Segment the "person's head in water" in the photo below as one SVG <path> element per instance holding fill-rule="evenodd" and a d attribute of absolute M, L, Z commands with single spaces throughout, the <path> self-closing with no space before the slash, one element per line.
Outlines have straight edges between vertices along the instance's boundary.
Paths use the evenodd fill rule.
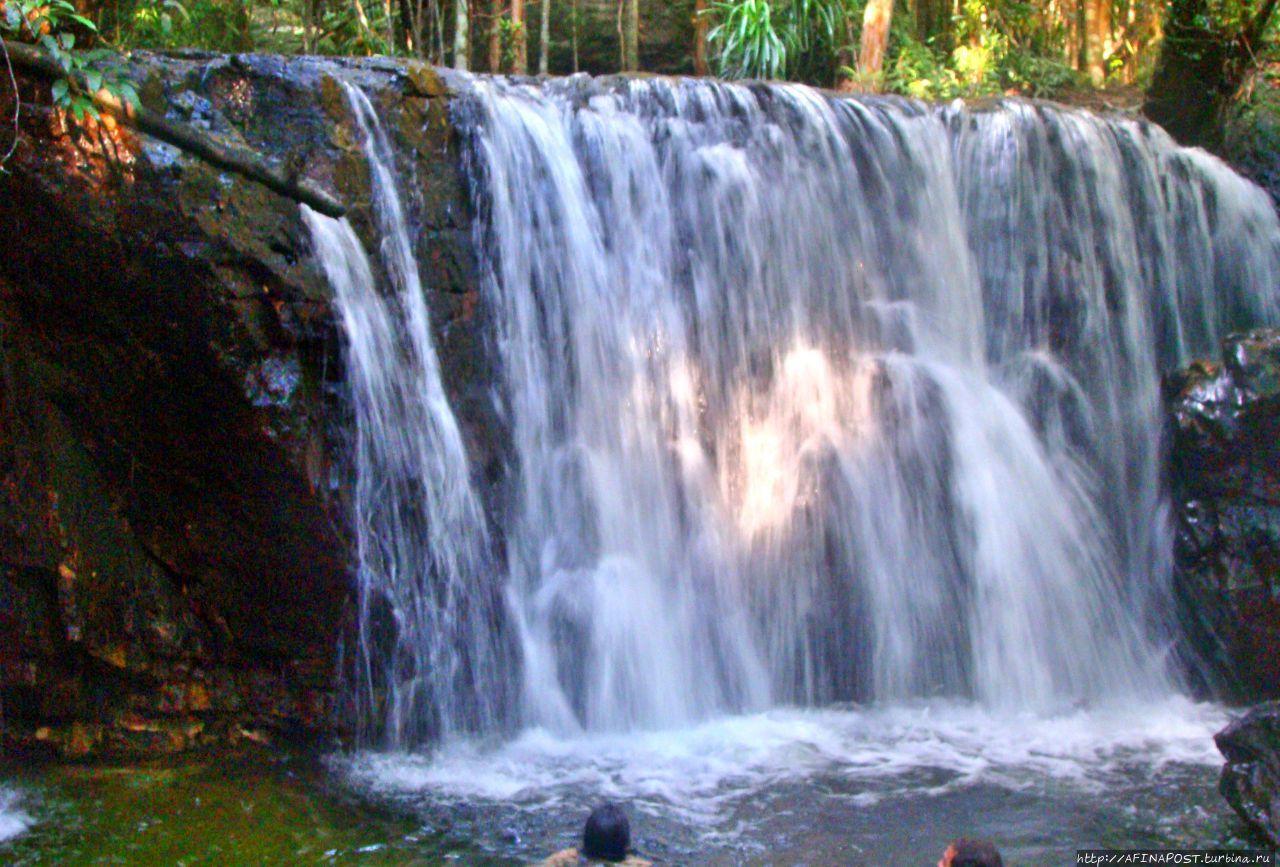
<path fill-rule="evenodd" d="M 605 803 L 592 811 L 587 820 L 583 835 L 582 855 L 589 859 L 608 861 L 621 861 L 626 859 L 630 843 L 629 823 L 626 815 L 620 807 L 613 803 Z"/>
<path fill-rule="evenodd" d="M 939 862 L 938 867 L 1003 867 L 1003 861 L 997 849 L 989 842 L 962 838 L 954 841 L 950 844 Z"/>

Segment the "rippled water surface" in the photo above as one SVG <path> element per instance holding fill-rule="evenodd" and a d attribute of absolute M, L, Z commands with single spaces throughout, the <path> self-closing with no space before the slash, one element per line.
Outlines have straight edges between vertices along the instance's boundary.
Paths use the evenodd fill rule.
<path fill-rule="evenodd" d="M 603 797 L 619 799 L 631 813 L 637 850 L 663 864 L 932 865 L 948 839 L 963 833 L 996 839 L 1011 865 L 1066 865 L 1078 846 L 1244 846 L 1241 827 L 1215 790 L 1221 760 L 1211 740 L 1228 715 L 1221 708 L 1175 700 L 1145 707 L 1069 709 L 1055 716 L 995 715 L 969 706 L 938 702 L 872 709 L 787 710 L 721 719 L 680 730 L 565 738 L 535 729 L 495 746 L 459 745 L 431 756 L 374 754 L 276 759 L 261 756 L 156 767 L 6 767 L 0 773 L 0 864 L 526 864 L 574 843 L 588 808 Z"/>
<path fill-rule="evenodd" d="M 1232 845 L 1240 830 L 1215 789 L 1221 761 L 1211 736 L 1226 720 L 1222 709 L 1178 700 L 1143 707 L 1070 709 L 1056 716 L 1005 715 L 951 703 L 924 703 L 869 710 L 783 710 L 715 721 L 684 730 L 563 739 L 535 729 L 497 748 L 457 747 L 432 757 L 368 754 L 335 763 L 359 791 L 434 821 L 459 821 L 458 809 L 466 810 L 474 839 L 489 851 L 526 861 L 573 842 L 589 804 L 606 797 L 626 802 L 632 814 L 638 850 L 668 864 L 932 865 L 948 840 L 963 833 L 994 838 L 1013 864 L 1065 864 L 1080 846 Z"/>

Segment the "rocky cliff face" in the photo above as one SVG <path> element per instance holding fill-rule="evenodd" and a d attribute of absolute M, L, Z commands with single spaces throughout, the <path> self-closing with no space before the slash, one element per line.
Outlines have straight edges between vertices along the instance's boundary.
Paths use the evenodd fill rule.
<path fill-rule="evenodd" d="M 335 722 L 335 662 L 350 590 L 342 492 L 342 359 L 328 287 L 312 260 L 296 203 L 149 138 L 94 123 L 79 127 L 50 108 L 47 82 L 21 79 L 21 135 L 0 187 L 0 415 L 0 726 L 7 747 L 47 746 L 73 756 L 105 751 L 154 752 L 277 732 L 327 732 Z M 382 102 L 419 189 L 413 203 L 424 262 L 452 388 L 465 417 L 480 345 L 470 327 L 468 216 L 445 110 L 445 85 L 423 67 L 244 57 L 141 57 L 130 63 L 148 109 L 297 171 L 350 204 L 352 220 L 369 244 L 368 175 L 335 75 L 357 81 Z M 12 116 L 12 93 L 0 93 L 0 115 Z"/>
<path fill-rule="evenodd" d="M 152 753 L 277 733 L 322 734 L 341 728 L 336 665 L 351 591 L 343 491 L 343 361 L 329 288 L 314 263 L 296 202 L 146 137 L 92 123 L 79 128 L 50 108 L 47 81 L 21 80 L 21 138 L 0 185 L 0 556 L 0 730 L 6 748 L 47 748 L 73 757 L 106 752 Z M 299 173 L 344 201 L 367 246 L 373 246 L 368 170 L 337 78 L 355 81 L 378 102 L 402 160 L 401 177 L 415 179 L 409 203 L 448 389 L 481 473 L 498 480 L 501 445 L 487 392 L 491 382 L 471 258 L 468 202 L 446 109 L 448 84 L 429 69 L 376 60 L 362 63 L 256 57 L 149 57 L 130 61 L 148 109 Z M 1243 698 L 1280 692 L 1280 647 L 1274 629 L 1280 608 L 1280 334 L 1259 332 L 1229 341 L 1222 364 L 1199 364 L 1169 380 L 1181 593 L 1186 623 L 1214 669 Z M 0 116 L 11 116 L 13 94 L 0 91 Z"/>
<path fill-rule="evenodd" d="M 1221 363 L 1198 362 L 1166 382 L 1173 430 L 1171 477 L 1176 513 L 1177 587 L 1184 625 L 1206 663 L 1206 677 L 1225 687 L 1228 697 L 1248 701 L 1280 696 L 1280 494 L 1280 330 L 1262 330 L 1227 338 Z"/>

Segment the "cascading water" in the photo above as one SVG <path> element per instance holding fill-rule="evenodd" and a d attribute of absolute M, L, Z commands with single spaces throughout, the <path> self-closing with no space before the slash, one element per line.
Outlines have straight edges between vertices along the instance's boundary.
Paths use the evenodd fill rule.
<path fill-rule="evenodd" d="M 370 167 L 385 286 L 380 287 L 365 251 L 350 226 L 302 207 L 318 258 L 334 290 L 346 340 L 347 375 L 354 414 L 352 515 L 354 519 L 359 610 L 355 652 L 355 710 L 365 739 L 400 748 L 465 732 L 492 730 L 503 717 L 506 669 L 499 597 L 487 523 L 471 482 L 465 446 L 442 384 L 424 295 L 389 144 L 370 102 L 357 88 L 345 88 Z"/>
<path fill-rule="evenodd" d="M 536 85 L 467 78 L 453 104 L 474 192 L 475 242 L 512 455 L 500 534 L 488 532 L 438 371 L 390 153 L 366 99 L 350 94 L 373 173 L 385 290 L 348 225 L 307 214 L 343 317 L 354 418 L 354 502 L 361 594 L 358 706 L 367 728 L 395 748 L 446 741 L 428 753 L 359 753 L 343 761 L 352 782 L 375 791 L 415 792 L 431 826 L 451 825 L 488 848 L 526 860 L 577 833 L 580 805 L 603 796 L 630 800 L 652 831 L 643 848 L 675 863 L 919 863 L 960 831 L 997 837 L 1018 863 L 1061 863 L 1061 844 L 1138 839 L 1185 844 L 1184 826 L 1204 824 L 1219 758 L 1209 738 L 1223 711 L 1179 697 L 1169 585 L 1171 541 L 1163 484 L 1159 371 L 1214 351 L 1229 329 L 1280 320 L 1280 226 L 1266 196 L 1207 155 L 1178 148 L 1154 127 L 1015 102 L 981 111 L 886 100 L 839 99 L 800 87 L 578 78 Z M 448 740 L 450 734 L 494 731 L 514 710 L 525 731 L 505 742 Z"/>
<path fill-rule="evenodd" d="M 505 538 L 513 604 L 522 642 L 527 720 L 561 730 L 667 726 L 775 705 L 955 696 L 1002 708 L 1051 710 L 1110 699 L 1140 700 L 1174 692 L 1168 655 L 1170 538 L 1161 490 L 1160 368 L 1213 351 L 1228 328 L 1276 319 L 1280 233 L 1267 198 L 1209 156 L 1179 149 L 1154 127 L 1016 103 L 983 112 L 882 100 L 835 99 L 801 87 L 645 80 L 600 84 L 581 78 L 536 87 L 477 80 L 461 111 L 479 207 L 476 240 L 486 263 L 518 465 Z"/>

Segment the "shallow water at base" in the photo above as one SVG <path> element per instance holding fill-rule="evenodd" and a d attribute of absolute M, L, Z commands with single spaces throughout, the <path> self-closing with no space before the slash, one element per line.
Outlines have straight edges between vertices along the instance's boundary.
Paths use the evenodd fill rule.
<path fill-rule="evenodd" d="M 20 805 L 33 822 L 25 834 L 0 843 L 0 865 L 280 865 L 335 864 L 408 865 L 453 863 L 482 865 L 510 863 L 510 859 L 479 852 L 468 839 L 445 828 L 426 827 L 420 818 L 360 799 L 335 781 L 316 758 L 284 758 L 255 754 L 238 758 L 146 766 L 64 766 L 0 768 L 2 776 L 14 779 L 21 793 Z M 0 787 L 0 823 L 9 814 Z"/>
<path fill-rule="evenodd" d="M 0 766 L 0 822 L 21 821 L 22 834 L 0 842 L 0 864 L 441 864 L 524 865 L 574 843 L 588 807 L 604 797 L 623 800 L 632 818 L 636 849 L 663 864 L 905 867 L 934 864 L 946 840 L 964 833 L 995 839 L 1011 864 L 1027 867 L 1071 863 L 1075 847 L 1246 846 L 1242 828 L 1215 790 L 1221 761 L 1211 737 L 1229 717 L 1223 708 L 1176 699 L 1158 704 L 1123 708 L 1068 709 L 1055 716 L 997 715 L 969 706 L 940 701 L 871 709 L 783 710 L 717 720 L 683 730 L 569 736 L 531 730 L 502 745 L 457 745 L 433 756 L 366 753 L 352 757 L 277 757 L 261 754 L 141 767 Z"/>
<path fill-rule="evenodd" d="M 785 710 L 719 720 L 679 731 L 560 737 L 535 729 L 500 747 L 460 745 L 431 756 L 368 754 L 333 762 L 367 796 L 434 821 L 470 822 L 472 838 L 485 850 L 527 862 L 573 843 L 589 805 L 607 797 L 624 802 L 631 813 L 637 850 L 663 863 L 694 864 L 932 865 L 948 840 L 963 834 L 996 839 L 1011 864 L 1068 864 L 1077 847 L 1242 846 L 1240 827 L 1215 790 L 1221 760 L 1211 738 L 1227 717 L 1218 707 L 1176 699 L 1156 705 L 1068 710 L 1056 716 L 995 715 L 971 706 L 933 701 L 875 709 Z"/>

